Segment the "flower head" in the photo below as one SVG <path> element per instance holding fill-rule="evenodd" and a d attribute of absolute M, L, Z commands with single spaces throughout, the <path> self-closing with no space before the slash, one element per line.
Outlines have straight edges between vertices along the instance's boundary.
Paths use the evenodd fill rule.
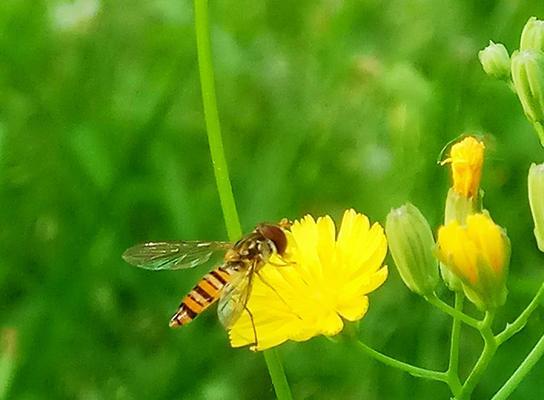
<path fill-rule="evenodd" d="M 450 152 L 450 157 L 443 161 L 442 164 L 451 163 L 453 183 L 453 190 L 457 193 L 467 198 L 474 198 L 478 193 L 485 146 L 482 142 L 471 136 L 468 136 L 461 141 L 453 145 Z"/>
<path fill-rule="evenodd" d="M 457 220 L 453 220 L 438 230 L 438 257 L 449 270 L 453 274 L 462 281 L 465 293 L 469 299 L 481 309 L 497 308 L 503 304 L 506 298 L 506 281 L 510 252 L 510 246 L 508 238 L 502 228 L 495 224 L 487 214 L 480 213 L 469 215 L 466 220 L 466 225 L 461 225 Z"/>
<path fill-rule="evenodd" d="M 354 321 L 361 319 L 366 314 L 368 307 L 368 294 L 380 286 L 387 278 L 387 267 L 382 265 L 387 249 L 386 239 L 382 227 L 376 223 L 371 226 L 367 217 L 349 209 L 344 214 L 341 227 L 337 236 L 334 223 L 329 216 L 321 217 L 316 220 L 309 215 L 294 223 L 287 233 L 288 245 L 285 258 L 274 257 L 259 272 L 255 277 L 251 294 L 247 306 L 249 312 L 244 313 L 229 332 L 232 347 L 252 345 L 254 350 L 263 350 L 280 344 L 288 340 L 303 341 L 318 335 L 332 336 L 340 332 L 344 324 L 343 320 Z"/>

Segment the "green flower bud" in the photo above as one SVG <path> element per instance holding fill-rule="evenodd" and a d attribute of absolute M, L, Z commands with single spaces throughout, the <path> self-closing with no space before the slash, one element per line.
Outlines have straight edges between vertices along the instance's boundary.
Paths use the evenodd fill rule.
<path fill-rule="evenodd" d="M 544 21 L 539 20 L 535 17 L 531 17 L 525 25 L 521 35 L 520 46 L 520 50 L 529 50 L 544 51 Z"/>
<path fill-rule="evenodd" d="M 539 250 L 544 252 L 544 164 L 537 165 L 533 163 L 530 168 L 528 178 L 528 185 L 529 201 L 535 227 L 534 229 L 534 233 Z"/>
<path fill-rule="evenodd" d="M 531 122 L 540 123 L 544 122 L 544 53 L 533 50 L 525 50 L 520 52 L 515 52 L 512 56 L 512 78 L 514 86 L 526 115 Z"/>
<path fill-rule="evenodd" d="M 478 196 L 470 197 L 470 198 L 458 193 L 454 188 L 450 188 L 447 195 L 445 207 L 445 214 L 444 219 L 445 223 L 455 220 L 459 221 L 460 223 L 464 223 L 468 215 L 472 214 L 478 211 L 477 202 Z"/>
<path fill-rule="evenodd" d="M 403 281 L 410 290 L 425 297 L 433 292 L 439 280 L 437 262 L 433 252 L 435 244 L 430 227 L 422 213 L 414 206 L 409 203 L 401 207 L 390 211 L 386 220 L 385 229 L 388 240 L 389 248 L 398 270 Z"/>
<path fill-rule="evenodd" d="M 503 44 L 496 44 L 491 41 L 489 45 L 478 53 L 479 59 L 485 72 L 489 75 L 502 80 L 509 80 L 511 75 L 510 66 L 510 58 L 508 52 Z"/>

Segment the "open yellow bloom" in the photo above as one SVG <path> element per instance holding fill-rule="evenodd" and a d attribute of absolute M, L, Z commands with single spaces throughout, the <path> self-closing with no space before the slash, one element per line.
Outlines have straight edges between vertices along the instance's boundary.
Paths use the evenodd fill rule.
<path fill-rule="evenodd" d="M 331 336 L 340 332 L 344 325 L 343 320 L 354 321 L 361 319 L 366 314 L 368 307 L 368 294 L 380 286 L 387 278 L 387 267 L 382 265 L 387 249 L 386 239 L 382 227 L 376 223 L 371 226 L 367 217 L 349 209 L 344 215 L 341 227 L 337 237 L 334 223 L 329 216 L 321 217 L 316 220 L 309 215 L 294 223 L 288 233 L 287 253 L 284 259 L 274 258 L 260 270 L 253 283 L 253 288 L 247 306 L 253 317 L 253 322 L 246 311 L 229 331 L 232 347 L 255 345 L 255 332 L 257 337 L 257 344 L 252 349 L 263 350 L 280 344 L 288 340 L 303 341 L 320 334 Z"/>
<path fill-rule="evenodd" d="M 450 157 L 443 161 L 442 164 L 451 163 L 453 183 L 453 188 L 456 193 L 467 198 L 471 198 L 478 194 L 485 147 L 483 143 L 472 136 L 468 136 L 461 141 L 452 146 L 450 153 Z"/>
<path fill-rule="evenodd" d="M 457 220 L 453 220 L 438 230 L 438 257 L 449 270 L 462 281 L 465 293 L 469 299 L 481 309 L 489 309 L 501 306 L 506 299 L 506 281 L 510 252 L 510 246 L 508 238 L 502 228 L 494 223 L 487 214 L 480 213 L 469 215 L 466 220 L 466 225 L 461 225 Z"/>

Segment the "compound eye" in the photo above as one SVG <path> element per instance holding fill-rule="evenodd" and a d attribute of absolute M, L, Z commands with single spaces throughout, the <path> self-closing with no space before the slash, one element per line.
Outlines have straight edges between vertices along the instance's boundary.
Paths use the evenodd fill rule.
<path fill-rule="evenodd" d="M 279 255 L 283 255 L 286 249 L 287 245 L 287 238 L 284 232 L 281 228 L 276 225 L 267 224 L 263 224 L 258 227 L 258 231 L 267 239 L 271 240 L 275 244 L 276 250 Z"/>

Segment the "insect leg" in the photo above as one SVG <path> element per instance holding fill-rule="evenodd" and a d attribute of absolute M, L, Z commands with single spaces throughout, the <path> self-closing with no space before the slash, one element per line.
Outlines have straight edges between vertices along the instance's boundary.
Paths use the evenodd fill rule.
<path fill-rule="evenodd" d="M 253 331 L 254 337 L 254 343 L 251 344 L 250 349 L 254 351 L 257 350 L 258 344 L 258 340 L 256 328 L 253 315 L 247 306 L 248 305 L 244 306 L 245 311 L 247 312 L 250 318 L 251 323 Z"/>

